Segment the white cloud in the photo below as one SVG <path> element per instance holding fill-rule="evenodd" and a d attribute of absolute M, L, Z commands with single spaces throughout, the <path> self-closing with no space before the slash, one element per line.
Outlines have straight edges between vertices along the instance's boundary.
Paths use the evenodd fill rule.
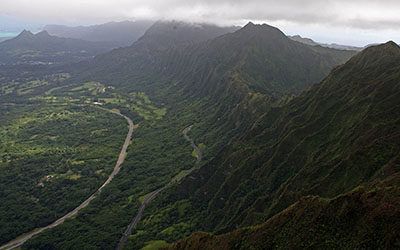
<path fill-rule="evenodd" d="M 336 30 L 345 29 L 351 29 L 360 34 L 366 34 L 372 31 L 384 34 L 400 33 L 400 1 L 396 0 L 277 0 L 70 0 L 66 1 L 58 0 L 0 0 L 0 16 L 5 15 L 47 23 L 67 23 L 71 24 L 86 23 L 96 23 L 114 20 L 135 19 L 171 19 L 189 21 L 215 23 L 224 25 L 241 24 L 248 20 L 258 20 L 273 23 L 286 24 L 282 27 L 288 29 L 296 26 L 301 28 L 298 33 L 309 30 L 313 30 L 313 26 L 318 26 L 327 33 L 332 29 Z"/>

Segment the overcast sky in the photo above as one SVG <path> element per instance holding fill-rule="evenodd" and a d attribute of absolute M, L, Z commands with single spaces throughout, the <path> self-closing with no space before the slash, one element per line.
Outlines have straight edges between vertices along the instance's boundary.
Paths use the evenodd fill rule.
<path fill-rule="evenodd" d="M 389 40 L 400 42 L 400 0 L 261 0 L 65 0 L 0 0 L 0 31 L 15 30 L 25 27 L 33 29 L 52 23 L 66 24 L 71 25 L 100 23 L 114 20 L 167 19 L 214 23 L 222 25 L 242 25 L 249 21 L 260 23 L 264 22 L 278 27 L 288 34 L 298 34 L 309 37 L 321 42 L 333 42 L 352 45 L 362 45 Z"/>

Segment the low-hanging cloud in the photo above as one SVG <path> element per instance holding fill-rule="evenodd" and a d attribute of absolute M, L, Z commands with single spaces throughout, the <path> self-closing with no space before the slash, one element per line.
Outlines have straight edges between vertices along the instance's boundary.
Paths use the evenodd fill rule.
<path fill-rule="evenodd" d="M 70 0 L 66 1 L 44 0 L 0 0 L 0 15 L 17 16 L 23 18 L 47 21 L 68 22 L 81 21 L 92 22 L 127 19 L 171 19 L 187 21 L 206 22 L 221 24 L 240 24 L 247 20 L 284 21 L 293 23 L 316 24 L 314 23 L 368 29 L 400 29 L 400 1 L 394 0 L 284 0 L 277 1 L 273 0 L 161 0 Z"/>
<path fill-rule="evenodd" d="M 400 0 L 259 0 L 66 0 L 0 0 L 0 22 L 10 18 L 23 20 L 24 25 L 36 23 L 42 25 L 52 23 L 75 25 L 100 23 L 109 21 L 151 19 L 149 20 L 168 19 L 195 22 L 215 23 L 221 25 L 242 25 L 249 21 L 260 22 L 266 22 L 279 27 L 289 34 L 301 34 L 323 42 L 349 43 L 355 45 L 365 45 L 369 43 L 382 42 L 389 40 L 400 42 Z M 0 23 L 0 31 L 5 26 Z"/>

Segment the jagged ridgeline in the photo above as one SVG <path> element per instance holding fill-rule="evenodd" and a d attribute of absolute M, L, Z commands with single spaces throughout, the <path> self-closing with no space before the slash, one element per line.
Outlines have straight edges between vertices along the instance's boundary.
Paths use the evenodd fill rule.
<path fill-rule="evenodd" d="M 174 246 L 178 249 L 189 249 L 196 246 L 200 249 L 221 245 L 230 248 L 256 246 L 267 246 L 278 248 L 289 246 L 348 248 L 381 247 L 398 248 L 399 212 L 399 184 L 398 175 L 400 168 L 400 47 L 392 42 L 369 48 L 354 57 L 344 65 L 337 68 L 323 81 L 282 107 L 272 109 L 259 119 L 248 133 L 221 152 L 209 163 L 185 180 L 170 196 L 171 201 L 189 200 L 193 207 L 202 208 L 190 216 L 200 218 L 199 227 L 206 231 L 223 232 L 236 228 L 260 223 L 272 217 L 265 224 L 218 237 L 196 234 Z M 343 196 L 335 197 L 351 190 L 362 184 L 377 183 L 382 180 L 385 184 L 365 190 L 351 192 Z M 316 195 L 334 200 L 315 198 L 300 198 L 309 195 Z M 284 210 L 300 199 L 298 203 Z"/>
<path fill-rule="evenodd" d="M 161 80 L 159 85 L 170 83 L 175 83 L 175 89 L 197 96 L 213 96 L 221 99 L 221 91 L 226 91 L 233 88 L 242 95 L 251 92 L 258 92 L 276 96 L 287 93 L 298 93 L 306 86 L 321 81 L 334 66 L 343 63 L 353 55 L 355 51 L 344 51 L 304 45 L 287 38 L 279 29 L 266 25 L 256 25 L 250 23 L 238 31 L 233 32 L 235 28 L 223 28 L 211 26 L 195 26 L 177 22 L 158 22 L 151 27 L 142 38 L 129 47 L 116 50 L 97 57 L 92 63 L 82 70 L 80 76 L 83 76 L 107 80 L 117 85 L 128 87 L 137 87 L 132 81 L 142 79 L 148 79 L 149 72 L 154 80 Z M 155 85 L 147 82 L 147 87 Z"/>
<path fill-rule="evenodd" d="M 79 79 L 105 81 L 127 91 L 140 90 L 159 97 L 164 102 L 168 99 L 175 103 L 180 101 L 184 103 L 201 100 L 207 104 L 203 109 L 218 127 L 227 126 L 226 131 L 235 129 L 244 123 L 248 126 L 260 113 L 272 104 L 283 102 L 315 83 L 321 81 L 333 67 L 343 63 L 356 53 L 355 51 L 345 51 L 305 45 L 290 39 L 277 28 L 266 25 L 257 25 L 250 23 L 236 32 L 234 27 L 222 28 L 208 25 L 196 26 L 178 22 L 157 22 L 132 46 L 116 50 L 97 57 L 89 65 L 80 65 L 77 75 Z"/>
<path fill-rule="evenodd" d="M 381 248 L 393 249 L 398 246 L 398 237 L 396 233 L 400 228 L 398 221 L 400 215 L 399 198 L 400 189 L 398 184 L 400 180 L 398 174 L 384 181 L 376 183 L 371 186 L 361 187 L 332 199 L 325 199 L 314 196 L 303 197 L 299 201 L 262 224 L 241 229 L 225 234 L 216 236 L 208 233 L 199 232 L 193 234 L 189 237 L 172 245 L 167 249 L 289 249 L 306 248 L 329 249 L 377 249 Z"/>
<path fill-rule="evenodd" d="M 46 31 L 42 31 L 36 34 L 34 34 L 25 30 L 16 37 L 2 42 L 0 42 L 0 65 L 15 65 L 26 64 L 35 65 L 39 64 L 43 65 L 56 64 L 63 64 L 91 59 L 94 56 L 109 51 L 115 47 L 115 45 L 109 42 L 94 42 L 77 39 L 57 37 L 51 35 Z"/>

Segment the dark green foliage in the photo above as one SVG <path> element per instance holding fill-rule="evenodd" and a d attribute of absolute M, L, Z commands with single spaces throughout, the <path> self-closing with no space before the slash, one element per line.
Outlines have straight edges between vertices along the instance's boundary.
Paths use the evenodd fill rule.
<path fill-rule="evenodd" d="M 237 230 L 230 233 L 216 236 L 205 233 L 196 233 L 187 238 L 176 243 L 167 249 L 295 249 L 299 248 L 328 249 L 395 249 L 400 246 L 399 236 L 400 224 L 400 195 L 400 176 L 398 175 L 372 186 L 360 187 L 350 192 L 331 199 L 324 199 L 313 196 L 304 197 L 288 208 L 262 224 Z"/>
<path fill-rule="evenodd" d="M 184 181 L 176 193 L 181 195 L 182 199 L 190 199 L 194 207 L 206 208 L 196 216 L 206 218 L 200 227 L 211 230 L 225 230 L 261 222 L 287 207 L 303 195 L 320 195 L 326 197 L 332 197 L 349 190 L 364 182 L 387 176 L 399 171 L 398 159 L 400 150 L 399 126 L 400 74 L 400 48 L 392 42 L 381 46 L 369 48 L 343 66 L 338 68 L 320 84 L 281 107 L 272 109 L 260 118 L 250 131 L 218 155 L 205 166 Z"/>
<path fill-rule="evenodd" d="M 128 155 L 121 171 L 98 198 L 78 215 L 76 219 L 67 222 L 50 231 L 45 232 L 24 245 L 25 249 L 44 249 L 51 247 L 58 249 L 67 249 L 72 246 L 76 248 L 114 249 L 118 241 L 129 222 L 136 214 L 139 204 L 139 198 L 148 193 L 167 184 L 182 170 L 191 168 L 196 161 L 191 155 L 192 149 L 190 145 L 182 136 L 182 130 L 192 123 L 193 116 L 187 113 L 181 113 L 180 110 L 168 109 L 166 116 L 161 120 L 154 123 L 150 121 L 142 121 L 133 136 L 133 141 L 128 150 Z M 192 112 L 196 107 L 192 107 Z"/>
<path fill-rule="evenodd" d="M 168 191 L 163 198 L 155 202 L 147 212 L 150 217 L 146 224 L 146 230 L 151 236 L 143 232 L 138 233 L 136 240 L 140 242 L 150 239 L 176 240 L 179 236 L 179 232 L 172 238 L 159 232 L 171 226 L 185 224 L 191 226 L 193 230 L 206 230 L 220 232 L 225 232 L 240 226 L 251 225 L 262 222 L 291 205 L 304 195 L 320 195 L 324 197 L 332 197 L 350 190 L 363 183 L 389 176 L 399 171 L 399 155 L 400 149 L 398 133 L 399 129 L 399 67 L 400 49 L 393 42 L 380 46 L 370 48 L 335 70 L 320 84 L 280 107 L 271 107 L 263 114 L 249 130 L 234 130 L 242 135 L 220 150 L 213 151 L 218 154 L 200 169 L 184 179 L 183 183 Z M 174 209 L 183 201 L 192 209 L 177 219 Z M 236 109 L 232 112 L 242 111 L 246 109 Z M 182 237 L 188 232 L 182 232 Z"/>
<path fill-rule="evenodd" d="M 259 92 L 278 99 L 282 94 L 297 93 L 306 87 L 321 80 L 335 66 L 344 62 L 356 53 L 352 51 L 343 51 L 325 48 L 320 50 L 315 50 L 309 46 L 292 41 L 276 28 L 266 25 L 255 25 L 250 23 L 240 30 L 207 41 L 194 31 L 187 32 L 184 25 L 182 32 L 187 35 L 171 36 L 182 31 L 167 32 L 171 27 L 160 27 L 156 25 L 145 34 L 140 40 L 129 47 L 116 50 L 97 57 L 89 64 L 78 69 L 79 77 L 92 80 L 106 81 L 120 87 L 125 87 L 135 81 L 141 81 L 148 78 L 145 88 L 154 89 L 154 83 L 158 87 L 172 89 L 186 95 L 219 99 L 220 104 L 232 104 L 232 100 L 237 102 L 239 98 L 243 98 L 250 92 Z M 199 38 L 189 38 L 196 34 Z M 231 100 L 225 100 L 230 95 Z"/>
<path fill-rule="evenodd" d="M 0 242 L 4 243 L 23 233 L 27 232 L 35 228 L 47 225 L 71 210 L 95 191 L 107 177 L 114 165 L 119 149 L 127 130 L 124 120 L 115 119 L 114 115 L 90 107 L 60 106 L 54 106 L 38 103 L 34 106 L 7 105 L 1 107 L 0 116 L 2 123 L 0 127 L 1 142 L 0 147 Z"/>

